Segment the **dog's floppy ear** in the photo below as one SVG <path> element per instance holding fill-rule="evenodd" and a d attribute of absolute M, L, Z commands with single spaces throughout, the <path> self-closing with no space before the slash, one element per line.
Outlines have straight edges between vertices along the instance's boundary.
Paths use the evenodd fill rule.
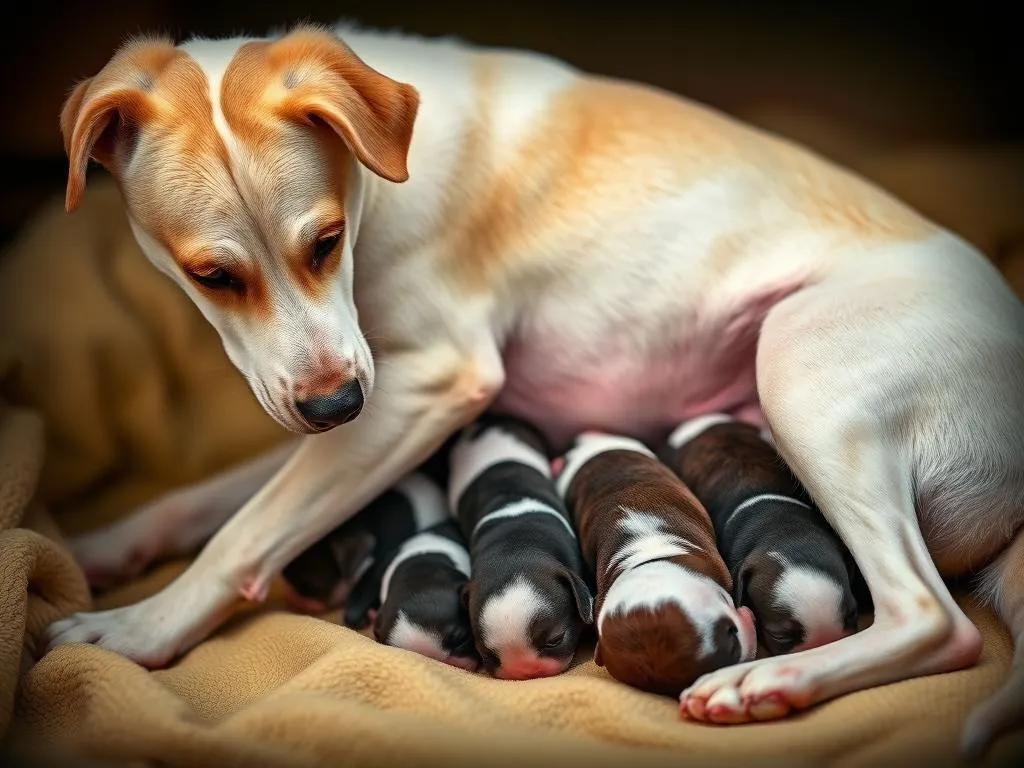
<path fill-rule="evenodd" d="M 96 76 L 78 83 L 65 101 L 60 115 L 60 124 L 69 166 L 65 205 L 67 212 L 73 212 L 79 205 L 85 189 L 88 164 L 92 158 L 112 171 L 117 146 L 129 139 L 142 123 L 152 114 L 154 107 L 146 91 L 151 85 L 156 74 L 176 56 L 181 55 L 168 40 L 144 39 L 126 44 Z"/>
<path fill-rule="evenodd" d="M 471 581 L 467 581 L 461 585 L 459 589 L 459 596 L 460 602 L 464 610 L 469 611 Z"/>
<path fill-rule="evenodd" d="M 377 175 L 392 182 L 405 182 L 408 178 L 407 159 L 419 103 L 418 93 L 412 86 L 394 80 L 370 67 L 333 34 L 313 27 L 304 27 L 290 33 L 271 45 L 267 53 L 271 68 L 279 73 L 284 93 L 276 109 L 285 118 L 307 124 L 323 123 L 338 134 L 363 165 Z"/>
<path fill-rule="evenodd" d="M 581 577 L 573 571 L 567 569 L 563 572 L 563 576 L 569 584 L 574 596 L 579 615 L 585 624 L 589 625 L 593 623 L 593 617 L 594 601 L 590 590 Z"/>
<path fill-rule="evenodd" d="M 593 659 L 596 665 L 600 667 L 604 667 L 603 661 L 601 655 L 600 640 L 598 639 L 594 649 Z"/>

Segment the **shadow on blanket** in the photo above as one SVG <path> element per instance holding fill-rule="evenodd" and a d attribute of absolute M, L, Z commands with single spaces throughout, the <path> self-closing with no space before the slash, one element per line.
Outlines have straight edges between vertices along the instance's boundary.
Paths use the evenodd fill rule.
<path fill-rule="evenodd" d="M 198 765 L 304 765 L 321 762 L 440 765 L 511 764 L 606 765 L 757 764 L 772 756 L 785 765 L 955 764 L 959 728 L 968 710 L 1005 676 L 1011 654 L 1009 638 L 990 613 L 966 604 L 985 637 L 983 661 L 973 669 L 856 693 L 782 722 L 725 729 L 677 721 L 675 703 L 615 684 L 588 657 L 559 678 L 521 682 L 495 681 L 386 647 L 328 621 L 283 613 L 279 590 L 261 609 L 246 608 L 224 629 L 168 670 L 150 672 L 94 646 L 65 646 L 32 664 L 33 640 L 53 618 L 91 605 L 86 585 L 60 538 L 114 518 L 157 493 L 202 477 L 271 445 L 284 436 L 258 406 L 224 357 L 218 339 L 174 285 L 151 269 L 135 248 L 112 184 L 96 183 L 79 213 L 68 218 L 57 201 L 41 212 L 0 265 L 0 543 L 0 730 L 6 746 L 34 758 L 45 743 L 49 762 L 96 764 L 147 762 Z M 954 152 L 862 158 L 860 168 L 985 248 L 1024 293 L 1024 226 L 1019 219 L 1021 199 L 1000 152 Z M 184 563 L 170 563 L 96 602 L 98 608 L 124 604 L 151 593 L 179 573 Z M 1002 742 L 989 758 L 994 765 L 1024 751 L 1024 733 Z"/>

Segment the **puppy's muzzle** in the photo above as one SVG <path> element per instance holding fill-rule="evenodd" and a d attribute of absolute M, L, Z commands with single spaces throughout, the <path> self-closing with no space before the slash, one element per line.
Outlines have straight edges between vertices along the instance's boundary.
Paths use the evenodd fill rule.
<path fill-rule="evenodd" d="M 304 400 L 296 401 L 296 408 L 305 421 L 316 430 L 325 431 L 353 420 L 359 415 L 364 403 L 364 397 L 361 385 L 356 379 L 351 379 L 334 392 L 328 395 L 312 397 Z"/>

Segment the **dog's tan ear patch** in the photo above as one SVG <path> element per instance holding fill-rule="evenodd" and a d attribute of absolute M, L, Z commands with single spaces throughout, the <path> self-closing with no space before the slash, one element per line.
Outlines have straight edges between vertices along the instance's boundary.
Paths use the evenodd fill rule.
<path fill-rule="evenodd" d="M 308 124 L 322 123 L 338 134 L 361 163 L 378 176 L 393 182 L 405 182 L 408 178 L 407 160 L 420 97 L 412 86 L 391 79 L 366 64 L 335 35 L 317 28 L 303 27 L 270 44 L 253 43 L 242 48 L 224 76 L 222 99 L 226 119 L 235 128 L 260 128 L 253 124 L 252 99 L 265 100 L 273 112 L 287 120 Z M 258 93 L 252 83 L 262 83 L 266 88 Z"/>
<path fill-rule="evenodd" d="M 78 206 L 84 193 L 89 160 L 93 159 L 111 169 L 120 129 L 127 130 L 142 123 L 152 114 L 153 108 L 149 93 L 156 75 L 177 53 L 170 41 L 148 39 L 131 42 L 122 47 L 98 74 L 79 83 L 64 102 L 60 118 L 61 129 L 69 166 L 66 194 L 66 210 L 72 213 Z"/>

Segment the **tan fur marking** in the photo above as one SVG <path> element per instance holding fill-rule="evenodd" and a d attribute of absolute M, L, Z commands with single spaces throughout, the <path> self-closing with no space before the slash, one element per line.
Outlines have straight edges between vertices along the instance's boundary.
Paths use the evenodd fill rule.
<path fill-rule="evenodd" d="M 584 225 L 590 226 L 606 210 L 610 217 L 650 198 L 652 189 L 670 185 L 680 189 L 730 168 L 749 167 L 751 172 L 772 175 L 776 195 L 788 196 L 793 208 L 820 228 L 846 231 L 862 239 L 917 239 L 936 231 L 932 224 L 898 201 L 853 175 L 771 135 L 757 131 L 716 112 L 651 87 L 595 77 L 574 84 L 552 99 L 546 114 L 516 148 L 514 158 L 502 168 L 492 169 L 487 161 L 486 127 L 474 128 L 468 133 L 454 183 L 459 201 L 459 218 L 442 220 L 442 227 L 458 221 L 450 234 L 454 273 L 469 292 L 488 288 L 497 272 L 512 270 L 538 251 L 537 244 L 553 233 Z M 719 244 L 718 261 L 731 262 L 746 238 L 738 235 Z M 486 125 L 488 77 L 479 76 L 480 123 Z"/>
<path fill-rule="evenodd" d="M 242 141 L 256 147 L 265 142 L 280 140 L 280 122 L 309 125 L 321 122 L 341 136 L 350 149 L 367 168 L 389 181 L 401 182 L 409 178 L 406 162 L 418 105 L 418 94 L 411 86 L 394 81 L 366 65 L 338 38 L 316 27 L 302 27 L 272 43 L 251 43 L 241 47 L 225 73 L 222 85 L 222 102 L 225 118 Z"/>
<path fill-rule="evenodd" d="M 217 223 L 244 215 L 233 202 L 237 197 L 229 168 L 227 150 L 213 124 L 208 82 L 197 62 L 166 39 L 141 39 L 124 45 L 98 75 L 76 87 L 63 108 L 61 122 L 70 162 L 66 207 L 73 211 L 84 192 L 86 163 L 91 156 L 105 166 L 120 186 L 134 218 L 169 252 L 186 273 L 207 274 L 226 265 L 214 244 L 196 240 L 199 232 L 217 231 Z M 240 290 L 212 290 L 195 281 L 196 286 L 208 299 L 226 309 L 264 319 L 272 310 L 265 280 L 254 263 L 241 263 L 232 259 L 230 273 L 245 286 Z M 128 179 L 123 169 L 130 151 L 146 151 L 148 173 Z"/>

